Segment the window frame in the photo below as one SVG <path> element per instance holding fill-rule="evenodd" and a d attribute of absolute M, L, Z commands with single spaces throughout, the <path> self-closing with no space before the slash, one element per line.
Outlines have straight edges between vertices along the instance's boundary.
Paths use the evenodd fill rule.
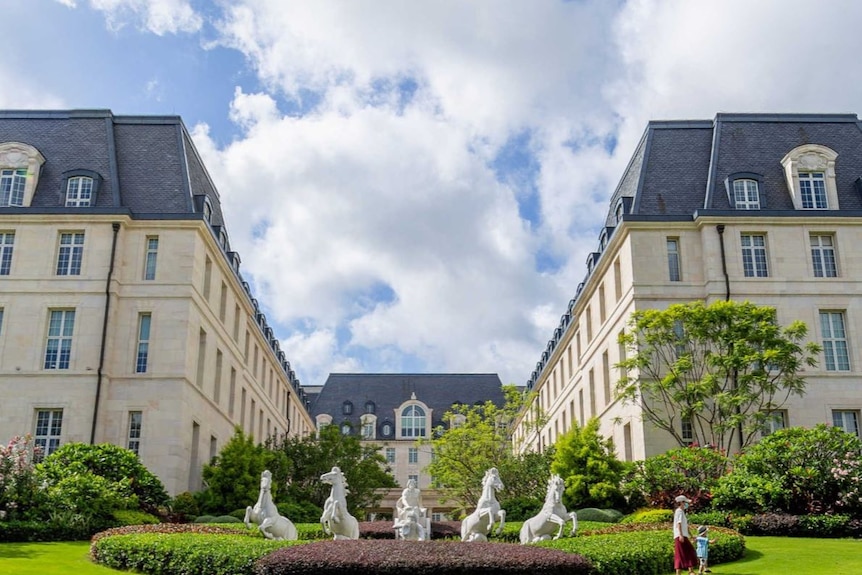
<path fill-rule="evenodd" d="M 836 238 L 834 233 L 818 232 L 811 232 L 809 235 L 809 244 L 814 277 L 825 278 L 839 277 L 836 249 Z M 828 246 L 823 244 L 823 238 L 827 238 L 831 242 Z M 817 237 L 817 245 L 813 242 Z M 831 262 L 828 260 L 831 256 Z"/>
<path fill-rule="evenodd" d="M 144 261 L 143 280 L 148 281 L 154 281 L 156 278 L 158 258 L 159 239 L 159 235 L 148 235 L 145 239 L 145 254 Z"/>
<path fill-rule="evenodd" d="M 740 252 L 742 259 L 742 266 L 743 276 L 747 278 L 766 278 L 770 277 L 769 270 L 769 256 L 767 234 L 758 232 L 742 232 L 740 235 Z M 762 245 L 753 245 L 756 238 L 762 239 Z M 762 253 L 762 267 L 760 264 L 758 257 L 758 253 Z"/>
<path fill-rule="evenodd" d="M 127 448 L 138 456 L 140 455 L 140 448 L 142 440 L 142 428 L 143 412 L 139 410 L 135 411 L 128 411 L 128 421 Z"/>
<path fill-rule="evenodd" d="M 138 315 L 138 323 L 135 362 L 135 373 L 140 374 L 147 373 L 149 366 L 149 343 L 151 339 L 152 319 L 152 312 L 140 312 Z"/>
<path fill-rule="evenodd" d="M 419 451 L 417 447 L 408 447 L 408 464 L 413 464 L 415 465 L 419 463 Z"/>
<path fill-rule="evenodd" d="M 764 413 L 764 420 L 761 429 L 760 434 L 762 438 L 782 429 L 786 429 L 788 426 L 788 411 L 785 409 L 776 409 Z"/>
<path fill-rule="evenodd" d="M 14 253 L 15 231 L 0 231 L 0 276 L 7 276 L 11 275 L 12 260 Z"/>
<path fill-rule="evenodd" d="M 681 264 L 680 241 L 680 237 L 667 237 L 666 240 L 667 260 L 668 268 L 668 279 L 672 282 L 678 282 L 682 281 Z M 672 250 L 672 244 L 675 244 L 673 248 Z"/>
<path fill-rule="evenodd" d="M 860 414 L 859 410 L 851 409 L 833 409 L 831 413 L 833 426 L 838 427 L 845 431 L 845 432 L 854 434 L 858 437 L 860 437 L 860 433 L 859 424 Z M 845 426 L 846 423 L 844 415 L 853 415 L 853 425 L 856 427 L 855 432 L 848 430 Z M 841 422 L 837 424 L 836 415 L 841 415 Z"/>
<path fill-rule="evenodd" d="M 38 458 L 40 461 L 58 449 L 62 440 L 63 408 L 36 408 L 34 416 L 34 445 L 40 447 L 41 451 Z M 41 415 L 46 414 L 46 418 L 43 424 Z M 41 428 L 45 431 L 40 433 Z"/>
<path fill-rule="evenodd" d="M 70 369 L 75 325 L 76 309 L 59 308 L 61 309 L 49 309 L 46 333 L 43 369 L 48 370 L 65 370 Z M 52 333 L 55 315 L 59 318 L 58 333 Z M 52 341 L 55 341 L 56 349 L 52 349 Z"/>
<path fill-rule="evenodd" d="M 828 197 L 826 189 L 826 174 L 822 171 L 807 171 L 798 173 L 800 202 L 803 210 L 828 210 L 829 206 Z M 820 182 L 820 186 L 815 185 Z"/>
<path fill-rule="evenodd" d="M 396 449 L 393 447 L 385 447 L 384 455 L 387 463 L 392 464 L 396 464 Z"/>
<path fill-rule="evenodd" d="M 60 231 L 58 238 L 58 247 L 55 274 L 57 276 L 80 276 L 83 265 L 83 258 L 86 235 L 85 231 Z"/>
<path fill-rule="evenodd" d="M 836 210 L 840 209 L 838 197 L 835 170 L 835 164 L 838 154 L 834 150 L 819 144 L 804 144 L 793 149 L 782 158 L 781 163 L 784 169 L 787 188 L 791 196 L 794 209 L 809 211 L 816 209 Z M 800 179 L 801 174 L 809 174 L 823 172 L 826 201 L 825 207 L 821 208 L 805 207 L 802 196 L 802 185 Z"/>
<path fill-rule="evenodd" d="M 0 207 L 29 207 L 37 186 L 42 166 L 45 162 L 44 156 L 33 146 L 19 142 L 11 142 L 0 143 L 0 181 L 2 181 L 3 172 L 7 171 L 16 172 L 8 175 L 14 180 L 10 183 L 9 196 L 5 203 L 0 204 Z M 21 177 L 23 181 L 23 195 L 20 203 L 11 203 L 15 177 Z M 0 199 L 4 192 L 0 191 Z"/>
<path fill-rule="evenodd" d="M 834 310 L 826 309 L 819 312 L 821 342 L 823 349 L 825 371 L 836 372 L 849 372 L 853 370 L 850 360 L 850 348 L 848 338 L 846 315 L 845 310 Z M 834 318 L 840 318 L 840 328 L 844 337 L 836 336 Z M 829 319 L 828 326 L 824 321 L 825 317 Z"/>
<path fill-rule="evenodd" d="M 426 409 L 414 402 L 403 407 L 399 412 L 400 438 L 418 438 L 427 436 L 427 416 Z"/>

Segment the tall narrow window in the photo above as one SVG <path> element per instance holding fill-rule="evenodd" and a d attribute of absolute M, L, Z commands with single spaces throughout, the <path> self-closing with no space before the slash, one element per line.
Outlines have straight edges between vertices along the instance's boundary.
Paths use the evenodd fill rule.
<path fill-rule="evenodd" d="M 592 341 L 593 333 L 592 329 L 592 325 L 591 306 L 587 306 L 585 310 L 586 335 L 586 338 L 588 343 Z"/>
<path fill-rule="evenodd" d="M 613 270 L 614 268 L 614 279 L 615 299 L 617 302 L 621 299 L 622 293 L 621 263 L 619 258 L 617 258 L 614 263 Z"/>
<path fill-rule="evenodd" d="M 223 362 L 223 354 L 221 350 L 217 349 L 216 355 L 215 376 L 213 392 L 213 401 L 217 404 L 221 403 L 220 402 L 221 385 Z"/>
<path fill-rule="evenodd" d="M 418 464 L 418 448 L 414 447 L 408 447 L 408 464 Z"/>
<path fill-rule="evenodd" d="M 608 350 L 602 353 L 602 365 L 603 387 L 606 406 L 612 402 L 611 390 L 610 369 L 609 357 Z"/>
<path fill-rule="evenodd" d="M 93 178 L 82 176 L 69 177 L 67 181 L 66 198 L 65 207 L 87 207 L 91 205 L 93 186 Z"/>
<path fill-rule="evenodd" d="M 684 444 L 689 444 L 693 443 L 694 439 L 694 432 L 691 420 L 687 418 L 683 418 L 681 421 L 681 434 L 680 436 Z"/>
<path fill-rule="evenodd" d="M 151 317 L 151 313 L 139 313 L 136 362 L 135 373 L 146 373 L 148 368 L 148 349 L 150 337 Z"/>
<path fill-rule="evenodd" d="M 0 335 L 2 335 L 3 322 L 4 316 L 4 308 L 0 307 Z"/>
<path fill-rule="evenodd" d="M 80 275 L 84 241 L 85 235 L 83 232 L 64 232 L 60 234 L 58 256 L 56 270 L 56 275 Z"/>
<path fill-rule="evenodd" d="M 36 422 L 34 438 L 34 445 L 41 448 L 41 457 L 45 457 L 56 451 L 60 444 L 63 416 L 63 409 L 41 409 L 36 411 Z"/>
<path fill-rule="evenodd" d="M 667 238 L 667 253 L 669 276 L 669 281 L 681 281 L 680 253 L 679 250 L 679 238 Z"/>
<path fill-rule="evenodd" d="M 417 405 L 409 405 L 401 411 L 401 437 L 426 437 L 426 418 L 425 411 Z"/>
<path fill-rule="evenodd" d="M 584 394 L 584 390 L 580 389 L 578 394 L 579 400 L 579 424 L 582 428 L 585 423 L 585 409 Z"/>
<path fill-rule="evenodd" d="M 758 184 L 757 180 L 745 179 L 736 179 L 733 183 L 734 208 L 742 210 L 759 210 L 761 206 L 759 197 Z"/>
<path fill-rule="evenodd" d="M 227 291 L 228 291 L 226 283 L 222 281 L 220 291 L 219 314 L 219 318 L 222 323 L 224 323 L 226 317 L 227 301 Z"/>
<path fill-rule="evenodd" d="M 849 371 L 850 368 L 844 313 L 837 311 L 820 311 L 820 318 L 823 349 L 827 371 Z"/>
<path fill-rule="evenodd" d="M 744 277 L 768 277 L 767 250 L 764 235 L 754 234 L 741 234 L 741 240 L 743 263 Z"/>
<path fill-rule="evenodd" d="M 0 275 L 9 275 L 11 270 L 11 265 L 13 253 L 15 236 L 14 232 L 0 232 Z"/>
<path fill-rule="evenodd" d="M 846 432 L 859 437 L 859 427 L 858 422 L 859 416 L 857 411 L 853 410 L 833 410 L 832 414 L 833 420 L 833 425 L 842 429 Z"/>
<path fill-rule="evenodd" d="M 385 455 L 387 463 L 394 464 L 396 461 L 396 452 L 395 448 L 391 447 L 385 447 Z"/>
<path fill-rule="evenodd" d="M 761 431 L 761 436 L 764 437 L 774 432 L 785 428 L 787 424 L 787 410 L 776 410 L 767 413 Z"/>
<path fill-rule="evenodd" d="M 827 209 L 828 207 L 825 180 L 825 174 L 822 172 L 799 172 L 800 197 L 803 209 Z"/>
<path fill-rule="evenodd" d="M 590 416 L 591 417 L 596 417 L 597 413 L 596 403 L 595 378 L 594 373 L 594 369 L 590 369 L 588 374 L 589 388 Z"/>
<path fill-rule="evenodd" d="M 600 323 L 604 323 L 606 319 L 606 296 L 605 291 L 604 284 L 601 284 L 599 288 L 599 294 L 598 292 L 599 302 L 599 309 Z"/>
<path fill-rule="evenodd" d="M 68 369 L 70 362 L 75 316 L 75 310 L 51 310 L 50 314 L 46 345 L 44 369 Z"/>
<path fill-rule="evenodd" d="M 240 321 L 241 315 L 239 304 L 235 304 L 233 324 L 233 339 L 238 343 Z"/>
<path fill-rule="evenodd" d="M 228 414 L 231 419 L 234 415 L 235 406 L 236 378 L 237 373 L 235 368 L 231 366 L 230 375 L 229 389 L 228 408 Z"/>
<path fill-rule="evenodd" d="M 837 277 L 837 269 L 834 245 L 834 236 L 827 234 L 812 234 L 810 237 L 810 244 L 812 261 L 815 277 Z"/>
<path fill-rule="evenodd" d="M 209 300 L 210 296 L 211 289 L 212 269 L 212 261 L 209 256 L 205 256 L 205 266 L 204 275 L 203 294 L 205 299 Z"/>
<path fill-rule="evenodd" d="M 128 431 L 127 448 L 132 451 L 137 455 L 139 454 L 142 432 L 142 411 L 129 411 L 129 424 Z"/>
<path fill-rule="evenodd" d="M 631 423 L 626 423 L 623 428 L 624 450 L 624 461 L 633 461 L 633 452 Z"/>
<path fill-rule="evenodd" d="M 18 207 L 23 206 L 27 174 L 27 169 L 4 169 L 0 171 L 0 207 Z"/>
<path fill-rule="evenodd" d="M 158 253 L 159 239 L 157 236 L 148 236 L 146 239 L 146 252 L 145 257 L 144 280 L 155 280 L 156 276 L 157 257 Z"/>
<path fill-rule="evenodd" d="M 197 363 L 196 384 L 199 388 L 203 388 L 203 383 L 205 371 L 206 345 L 207 341 L 207 333 L 202 329 L 199 330 L 199 342 L 197 358 Z"/>

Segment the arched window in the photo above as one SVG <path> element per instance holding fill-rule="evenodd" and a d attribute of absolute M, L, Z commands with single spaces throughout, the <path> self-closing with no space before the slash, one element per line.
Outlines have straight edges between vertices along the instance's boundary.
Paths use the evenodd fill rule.
<path fill-rule="evenodd" d="M 342 406 L 342 413 L 345 415 L 350 415 L 352 414 L 353 406 L 352 402 L 348 401 L 344 401 L 343 405 Z"/>
<path fill-rule="evenodd" d="M 401 411 L 401 437 L 426 437 L 426 418 L 425 411 L 417 405 L 409 405 Z"/>
<path fill-rule="evenodd" d="M 350 435 L 352 430 L 352 425 L 348 422 L 343 422 L 341 425 L 341 433 L 344 435 Z"/>
<path fill-rule="evenodd" d="M 367 401 L 365 404 L 365 413 L 368 414 L 374 414 L 376 409 L 375 403 L 372 401 Z"/>

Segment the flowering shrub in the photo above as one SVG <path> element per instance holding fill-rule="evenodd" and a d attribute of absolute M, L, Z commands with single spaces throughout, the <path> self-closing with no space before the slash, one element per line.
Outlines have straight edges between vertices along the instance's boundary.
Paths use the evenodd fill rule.
<path fill-rule="evenodd" d="M 692 500 L 691 507 L 692 511 L 709 508 L 711 501 L 711 492 L 719 479 L 727 473 L 729 466 L 729 460 L 723 451 L 707 447 L 692 446 L 675 449 L 635 463 L 626 480 L 623 489 L 631 503 L 643 499 L 648 506 L 669 509 L 675 507 L 674 499 L 677 495 L 684 494 Z"/>
<path fill-rule="evenodd" d="M 42 495 L 35 476 L 34 460 L 40 454 L 40 448 L 34 444 L 32 437 L 28 435 L 13 437 L 6 446 L 0 445 L 0 521 L 5 520 L 25 519 L 31 516 Z"/>
<path fill-rule="evenodd" d="M 737 509 L 755 513 L 780 512 L 798 515 L 843 513 L 854 514 L 862 511 L 862 470 L 859 457 L 862 450 L 862 440 L 838 428 L 821 424 L 811 429 L 791 428 L 777 431 L 749 448 L 736 459 L 732 473 L 720 479 L 713 492 L 715 505 L 725 509 Z"/>

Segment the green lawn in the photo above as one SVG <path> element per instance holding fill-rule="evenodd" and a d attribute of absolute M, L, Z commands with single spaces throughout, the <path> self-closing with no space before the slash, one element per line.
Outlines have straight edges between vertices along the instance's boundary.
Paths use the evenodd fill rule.
<path fill-rule="evenodd" d="M 862 573 L 862 541 L 846 539 L 820 539 L 765 537 L 746 537 L 747 550 L 744 558 L 731 563 L 716 565 L 713 570 L 716 575 L 763 575 L 776 573 L 784 575 L 856 575 Z M 121 572 L 96 565 L 90 562 L 88 556 L 89 542 L 59 542 L 55 543 L 12 543 L 0 544 L 0 573 L 19 575 L 116 575 Z"/>

